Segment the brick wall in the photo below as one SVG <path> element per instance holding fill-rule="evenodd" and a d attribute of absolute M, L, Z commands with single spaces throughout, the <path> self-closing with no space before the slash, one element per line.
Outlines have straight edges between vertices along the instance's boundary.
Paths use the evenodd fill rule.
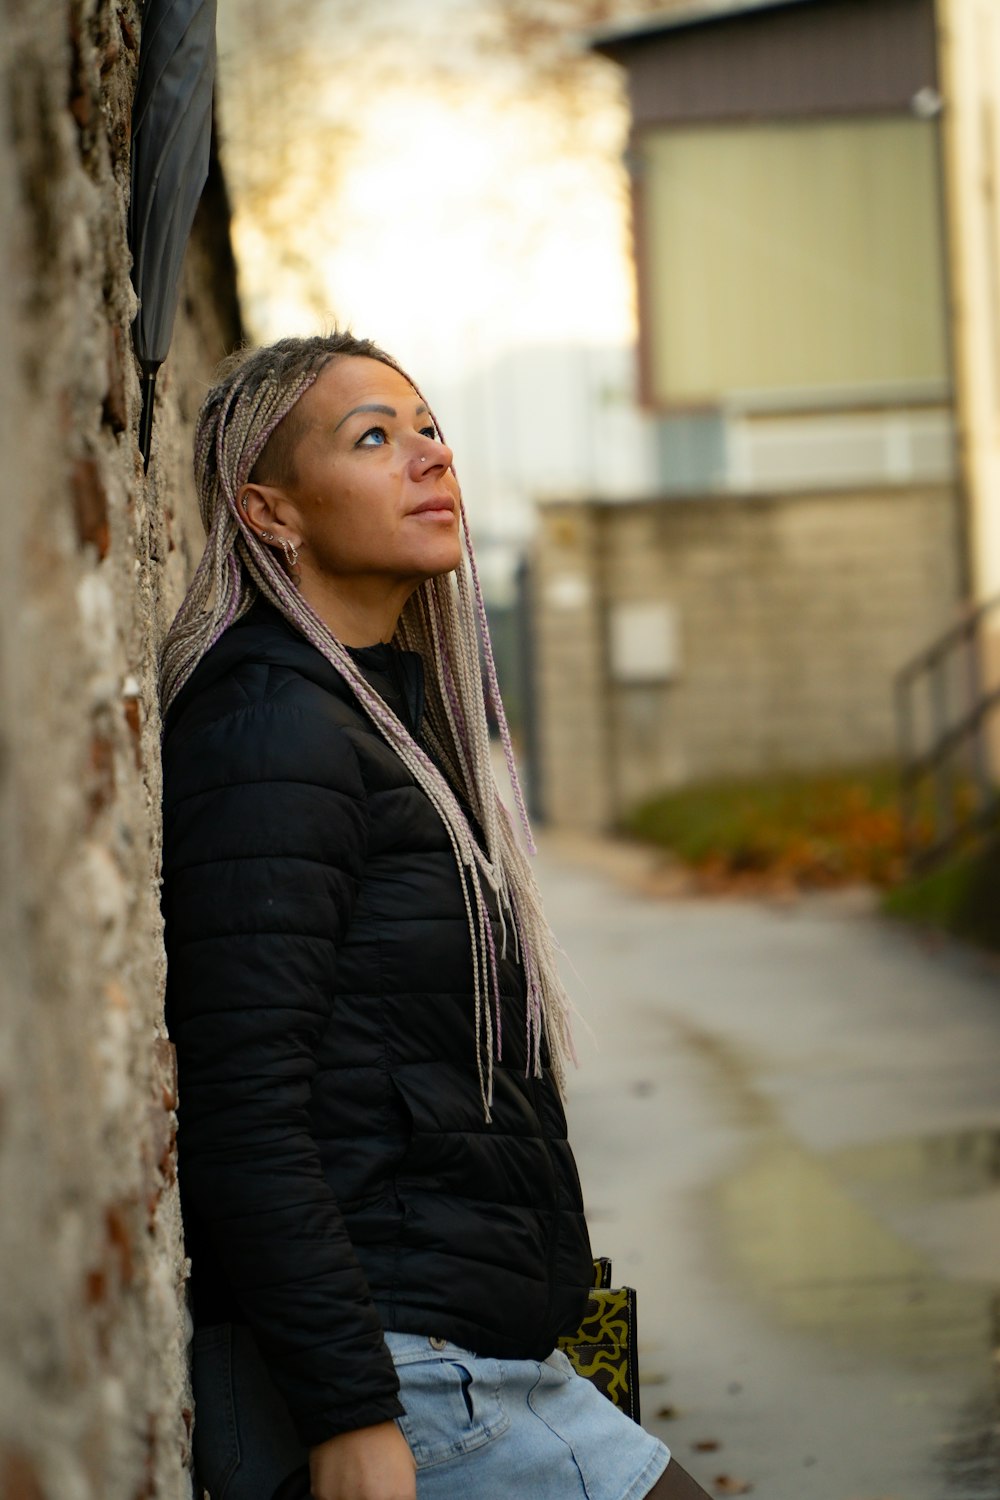
<path fill-rule="evenodd" d="M 126 238 L 130 104 L 136 72 L 140 17 L 136 0 L 36 0 L 3 10 L 0 57 L 8 106 L 0 139 L 0 412 L 4 472 L 0 495 L 0 1274 L 0 1491 L 6 1500 L 131 1500 L 185 1496 L 189 1409 L 182 1361 L 184 1272 L 174 1180 L 172 1056 L 162 1028 L 163 959 L 158 905 L 159 779 L 154 654 L 202 541 L 190 477 L 190 423 L 211 368 L 235 337 L 235 291 L 224 202 L 217 189 L 205 206 L 187 275 L 173 351 L 164 370 L 151 473 L 144 479 L 135 441 L 140 403 L 129 334 L 133 305 Z"/>
<path fill-rule="evenodd" d="M 773 768 L 847 765 L 891 756 L 894 742 L 892 679 L 901 663 L 953 620 L 960 592 L 957 499 L 948 487 L 790 496 L 684 500 L 629 504 L 570 503 L 545 506 L 535 560 L 537 669 L 544 812 L 553 822 L 593 829 L 609 827 L 630 804 L 661 788 L 728 774 L 749 774 Z M 668 682 L 616 683 L 608 655 L 609 622 L 616 605 L 655 602 L 668 603 L 678 626 L 677 672 Z"/>

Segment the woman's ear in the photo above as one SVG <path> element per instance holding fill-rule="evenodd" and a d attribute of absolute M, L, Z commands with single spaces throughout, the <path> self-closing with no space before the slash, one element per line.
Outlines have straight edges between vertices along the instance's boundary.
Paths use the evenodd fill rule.
<path fill-rule="evenodd" d="M 251 528 L 260 536 L 265 532 L 272 532 L 279 519 L 278 512 L 282 492 L 270 486 L 258 484 L 245 484 L 239 494 L 238 502 Z"/>

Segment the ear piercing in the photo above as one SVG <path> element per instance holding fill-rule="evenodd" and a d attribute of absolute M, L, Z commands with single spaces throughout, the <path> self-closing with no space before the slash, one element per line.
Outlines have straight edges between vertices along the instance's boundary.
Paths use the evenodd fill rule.
<path fill-rule="evenodd" d="M 284 559 L 289 569 L 294 569 L 298 562 L 299 552 L 287 537 L 276 538 L 272 531 L 261 531 L 260 539 L 268 543 L 277 541 L 282 550 Z"/>

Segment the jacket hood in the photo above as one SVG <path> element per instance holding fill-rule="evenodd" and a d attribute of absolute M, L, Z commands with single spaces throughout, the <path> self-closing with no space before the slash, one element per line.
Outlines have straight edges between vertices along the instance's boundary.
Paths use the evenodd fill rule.
<path fill-rule="evenodd" d="M 243 617 L 233 624 L 208 651 L 178 695 L 165 718 L 164 735 L 168 735 L 183 716 L 188 706 L 243 664 L 250 663 L 288 668 L 341 697 L 352 700 L 354 691 L 332 664 L 268 601 L 259 597 Z M 419 734 L 424 704 L 423 660 L 418 653 L 402 649 L 391 643 L 378 643 L 368 647 L 346 648 L 368 682 L 413 735 Z"/>

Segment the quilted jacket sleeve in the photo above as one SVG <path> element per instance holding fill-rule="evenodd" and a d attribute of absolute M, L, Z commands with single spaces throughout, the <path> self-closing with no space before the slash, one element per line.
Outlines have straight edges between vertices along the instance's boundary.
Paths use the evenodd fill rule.
<path fill-rule="evenodd" d="M 399 1415 L 398 1383 L 377 1316 L 310 1131 L 309 1107 L 317 1044 L 327 1025 L 336 988 L 338 943 L 351 915 L 366 852 L 369 818 L 355 751 L 325 702 L 330 695 L 294 676 L 229 713 L 171 736 L 164 751 L 164 906 L 168 960 L 168 1012 L 180 1073 L 179 1150 L 183 1195 L 208 1235 L 306 1445 Z"/>

